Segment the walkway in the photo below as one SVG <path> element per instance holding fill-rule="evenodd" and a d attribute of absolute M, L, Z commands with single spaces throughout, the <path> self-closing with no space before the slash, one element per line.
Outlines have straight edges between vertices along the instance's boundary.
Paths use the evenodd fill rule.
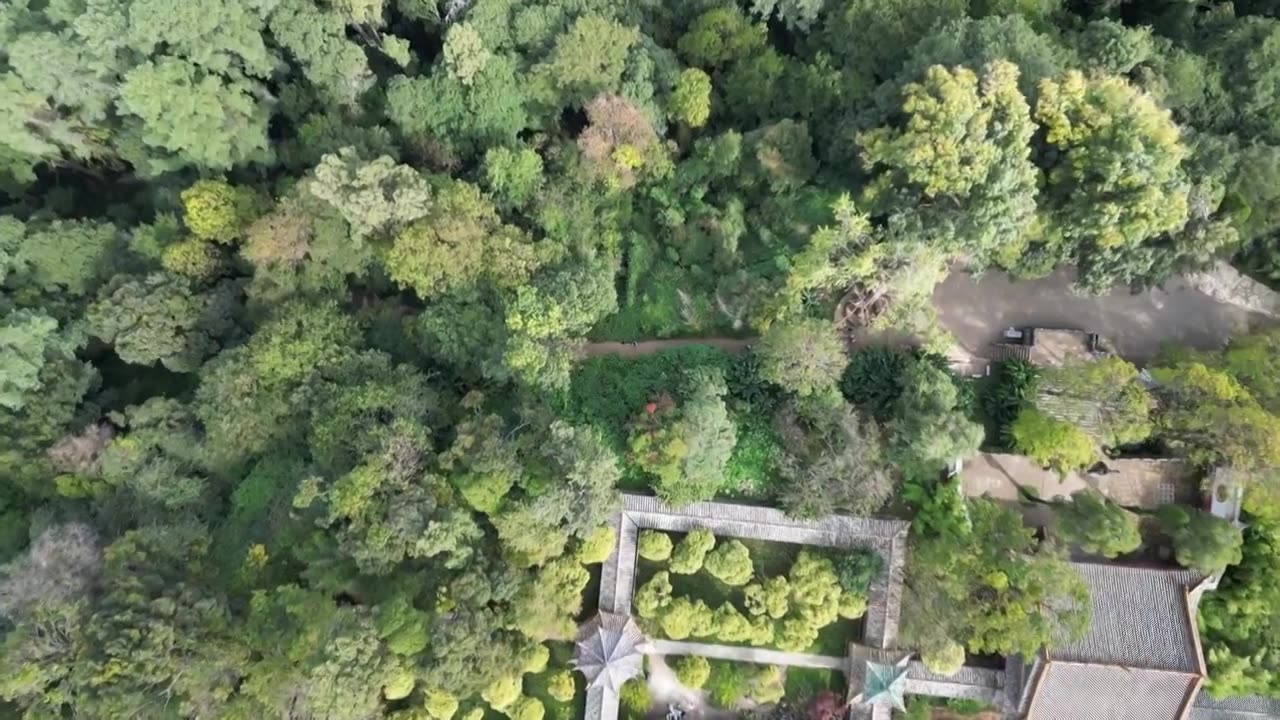
<path fill-rule="evenodd" d="M 651 653 L 659 655 L 694 655 L 715 659 L 769 665 L 829 669 L 844 672 L 848 662 L 847 658 L 815 655 L 764 649 L 760 648 L 653 639 L 649 641 Z"/>
<path fill-rule="evenodd" d="M 660 340 L 649 340 L 632 343 L 616 342 L 603 342 L 587 343 L 580 348 L 579 355 L 583 357 L 591 357 L 616 354 L 622 357 L 636 357 L 676 348 L 701 345 L 715 347 L 730 353 L 738 353 L 755 343 L 757 339 L 745 338 L 706 337 L 708 338 L 680 338 Z"/>
<path fill-rule="evenodd" d="M 1034 326 L 1079 329 L 1099 333 L 1121 356 L 1139 362 L 1151 359 L 1165 343 L 1204 349 L 1220 348 L 1231 335 L 1266 321 L 1267 317 L 1219 301 L 1193 288 L 1188 278 L 1174 278 L 1165 287 L 1134 295 L 1122 286 L 1103 296 L 1080 296 L 1072 291 L 1074 271 L 1068 267 L 1042 279 L 1015 281 L 1003 272 L 987 272 L 978 279 L 962 271 L 953 272 L 934 292 L 933 298 L 942 326 L 952 333 L 964 351 L 986 357 L 987 347 L 1008 327 Z"/>

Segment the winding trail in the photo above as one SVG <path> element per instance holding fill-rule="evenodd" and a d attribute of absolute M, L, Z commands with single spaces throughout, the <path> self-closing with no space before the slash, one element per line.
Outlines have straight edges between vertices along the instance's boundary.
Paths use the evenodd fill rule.
<path fill-rule="evenodd" d="M 738 353 L 758 341 L 752 338 L 705 337 L 707 338 L 679 338 L 633 342 L 596 342 L 583 345 L 579 351 L 579 357 L 594 357 L 614 354 L 624 357 L 637 357 L 675 348 L 695 346 L 706 346 L 715 347 L 730 353 Z"/>

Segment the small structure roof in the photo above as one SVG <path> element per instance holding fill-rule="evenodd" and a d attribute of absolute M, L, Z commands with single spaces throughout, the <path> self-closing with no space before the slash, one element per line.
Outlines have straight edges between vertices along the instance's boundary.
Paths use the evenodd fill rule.
<path fill-rule="evenodd" d="M 644 636 L 632 617 L 606 612 L 602 612 L 581 626 L 576 641 L 574 663 L 578 670 L 587 678 L 588 688 L 602 688 L 616 693 L 626 681 L 641 674 L 643 667 Z"/>
<path fill-rule="evenodd" d="M 859 699 L 862 704 L 872 706 L 876 705 L 887 706 L 905 712 L 905 692 L 909 669 L 905 665 L 868 662 L 864 676 L 864 688 Z"/>
<path fill-rule="evenodd" d="M 1280 718 L 1280 699 L 1268 698 L 1257 696 L 1243 696 L 1215 698 L 1202 690 L 1195 699 L 1190 716 L 1191 720 L 1262 720 Z"/>

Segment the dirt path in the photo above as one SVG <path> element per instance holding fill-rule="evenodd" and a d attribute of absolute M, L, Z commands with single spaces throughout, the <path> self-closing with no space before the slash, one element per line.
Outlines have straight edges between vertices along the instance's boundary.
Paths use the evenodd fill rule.
<path fill-rule="evenodd" d="M 933 298 L 942 326 L 950 331 L 965 350 L 981 356 L 1005 328 L 1028 326 L 1067 328 L 1097 332 L 1123 356 L 1137 362 L 1152 358 L 1165 343 L 1204 349 L 1218 349 L 1233 334 L 1267 322 L 1267 318 L 1218 301 L 1191 287 L 1184 278 L 1175 278 L 1163 287 L 1134 295 L 1122 286 L 1103 296 L 1081 296 L 1072 292 L 1073 271 L 1065 268 L 1039 280 L 1013 281 L 1006 273 L 988 272 L 978 279 L 962 271 L 954 272 L 936 289 Z"/>
<path fill-rule="evenodd" d="M 599 342 L 585 344 L 579 351 L 580 357 L 592 357 L 614 354 L 624 357 L 637 357 L 669 349 L 701 345 L 715 347 L 730 353 L 738 353 L 754 343 L 755 339 L 742 339 L 715 337 L 708 338 L 686 338 L 642 341 L 633 343 L 615 342 Z"/>

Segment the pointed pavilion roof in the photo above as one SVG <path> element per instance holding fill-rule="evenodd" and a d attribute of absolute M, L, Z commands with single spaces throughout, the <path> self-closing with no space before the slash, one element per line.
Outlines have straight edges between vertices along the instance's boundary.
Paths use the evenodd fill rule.
<path fill-rule="evenodd" d="M 908 678 L 910 654 L 895 662 L 880 662 L 876 660 L 888 660 L 888 657 L 865 657 L 862 673 L 862 690 L 851 698 L 852 702 L 865 707 L 882 707 L 896 709 L 905 713 L 905 695 Z M 886 655 L 886 653 L 876 653 L 876 655 Z"/>
<path fill-rule="evenodd" d="M 579 628 L 575 649 L 574 664 L 587 679 L 589 688 L 599 687 L 617 692 L 626 681 L 641 674 L 643 669 L 644 636 L 632 617 L 603 611 Z"/>

